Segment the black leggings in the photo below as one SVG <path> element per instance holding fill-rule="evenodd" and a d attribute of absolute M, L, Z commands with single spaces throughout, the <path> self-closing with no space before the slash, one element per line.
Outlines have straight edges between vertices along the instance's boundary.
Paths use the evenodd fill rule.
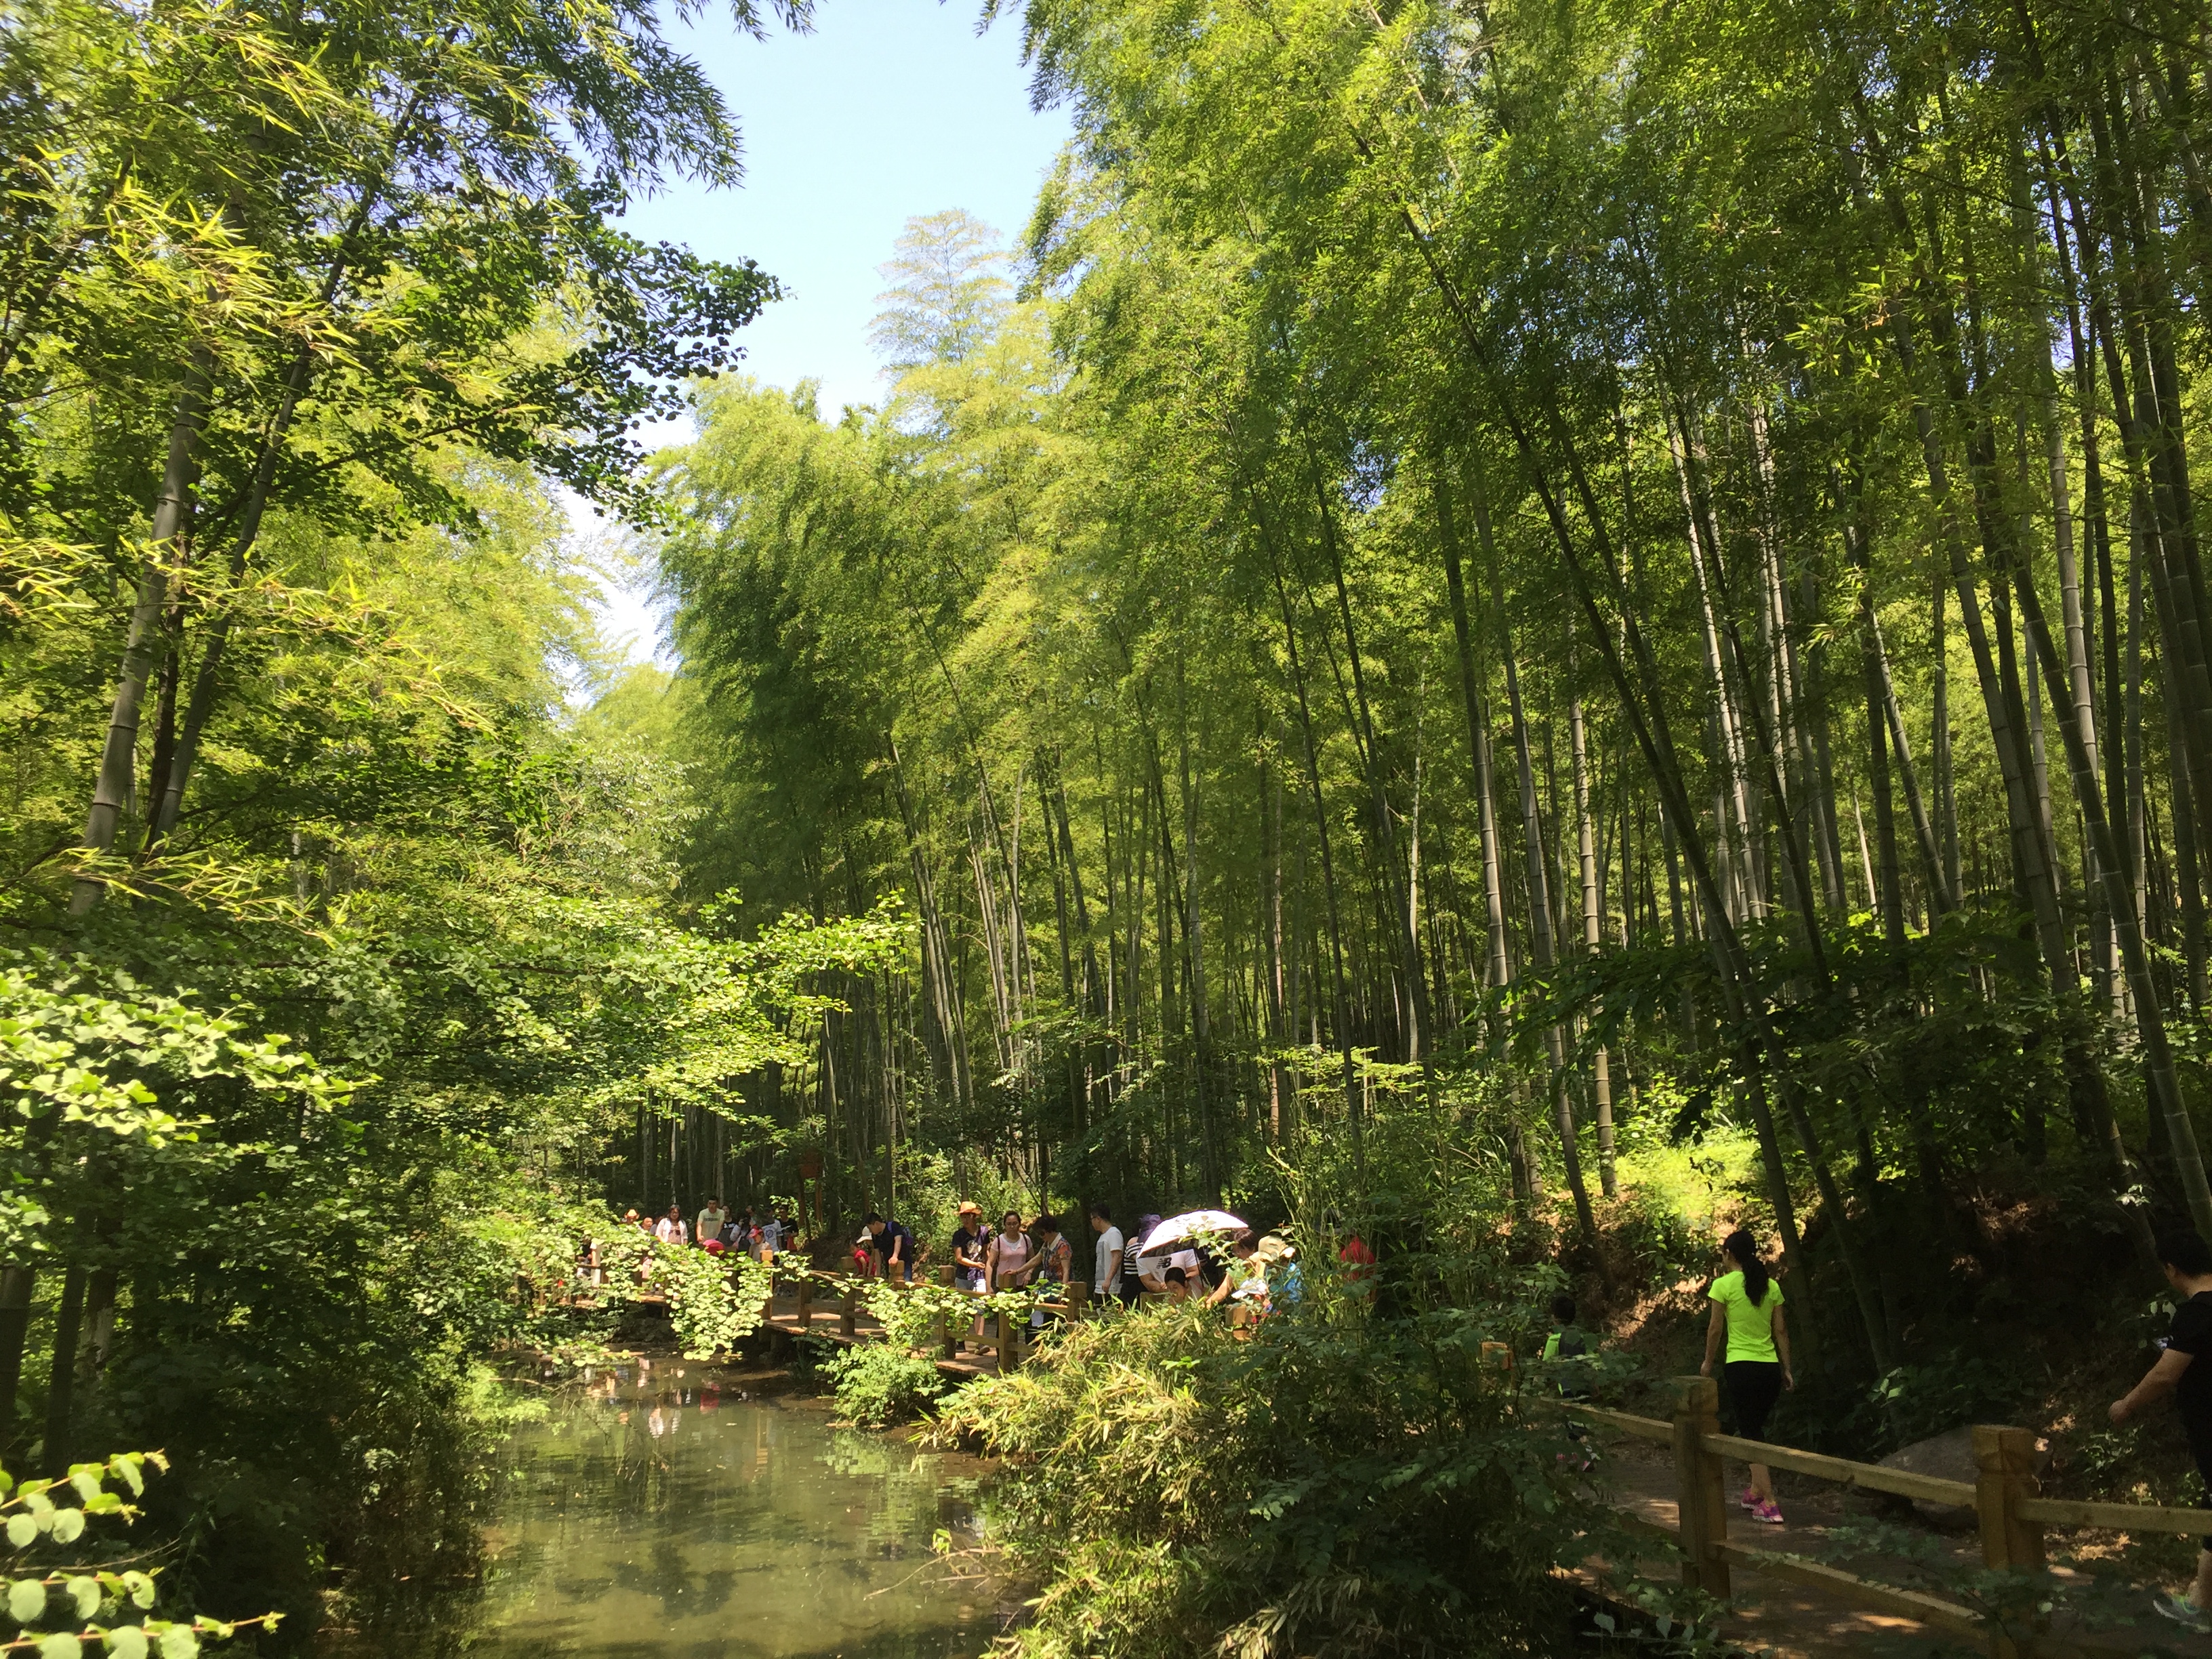
<path fill-rule="evenodd" d="M 1764 1440 L 1767 1417 L 1782 1391 L 1782 1368 L 1778 1362 L 1730 1361 L 1723 1368 L 1738 1436 L 1753 1440 Z"/>

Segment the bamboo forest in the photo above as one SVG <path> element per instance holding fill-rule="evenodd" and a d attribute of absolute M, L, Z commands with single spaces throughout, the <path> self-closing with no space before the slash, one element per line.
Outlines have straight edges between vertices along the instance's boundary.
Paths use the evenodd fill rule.
<path fill-rule="evenodd" d="M 6 0 L 0 6 L 0 1487 L 10 1653 L 434 1655 L 1291 1659 L 1660 1650 L 1820 1654 L 1875 1638 L 1844 1604 L 1886 1609 L 1929 1652 L 2212 1652 L 2212 1553 L 2187 1541 L 2212 1475 L 2212 591 L 2194 502 L 2212 455 L 2212 11 L 2163 0 L 1034 0 L 943 17 L 946 39 L 1019 64 L 994 118 L 1054 124 L 1009 214 L 933 175 L 855 262 L 868 389 L 763 367 L 752 343 L 813 292 L 767 257 L 720 258 L 647 228 L 660 198 L 783 214 L 836 250 L 893 155 L 845 148 L 850 186 L 805 201 L 744 142 L 772 52 L 925 1 Z M 644 593 L 653 639 L 626 653 L 606 620 L 611 591 Z"/>

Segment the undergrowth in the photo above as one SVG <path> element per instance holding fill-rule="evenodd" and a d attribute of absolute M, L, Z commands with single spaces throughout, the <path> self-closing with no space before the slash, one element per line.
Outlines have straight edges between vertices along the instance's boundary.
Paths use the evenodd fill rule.
<path fill-rule="evenodd" d="M 838 1410 L 855 1425 L 878 1429 L 924 1413 L 945 1391 L 948 1384 L 933 1360 L 915 1356 L 891 1344 L 878 1343 L 853 1347 L 830 1357 L 819 1369 L 834 1385 Z"/>
<path fill-rule="evenodd" d="M 1571 1642 L 1565 1592 L 1552 1569 L 1589 1554 L 1613 1522 L 1571 1472 L 1563 1438 L 1516 1415 L 1510 1395 L 1484 1369 L 1481 1343 L 1500 1334 L 1496 1312 L 1443 1308 L 1387 1318 L 1325 1292 L 1243 1340 L 1195 1306 L 1165 1306 L 1086 1323 L 1042 1346 L 1031 1367 L 970 1383 L 945 1401 L 934 1436 L 940 1443 L 973 1442 L 1008 1459 L 992 1528 L 1023 1570 L 1043 1579 L 1033 1622 L 1010 1640 L 1026 1659 L 1160 1659 L 1201 1651 L 1255 1659 L 1546 1650 Z"/>

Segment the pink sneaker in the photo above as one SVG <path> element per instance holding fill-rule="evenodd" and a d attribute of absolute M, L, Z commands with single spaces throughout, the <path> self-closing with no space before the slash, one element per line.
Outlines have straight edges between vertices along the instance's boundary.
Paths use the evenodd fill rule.
<path fill-rule="evenodd" d="M 1748 1486 L 1736 1497 L 1739 1506 L 1747 1511 L 1756 1511 L 1761 1501 L 1755 1491 Z"/>
<path fill-rule="evenodd" d="M 1760 1522 L 1778 1526 L 1784 1524 L 1784 1517 L 1778 1505 L 1771 1502 L 1761 1501 L 1751 1510 L 1754 1518 Z"/>

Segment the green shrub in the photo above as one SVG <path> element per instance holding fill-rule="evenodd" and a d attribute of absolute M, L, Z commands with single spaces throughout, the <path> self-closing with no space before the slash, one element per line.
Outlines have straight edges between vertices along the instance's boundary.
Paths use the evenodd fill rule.
<path fill-rule="evenodd" d="M 1869 1437 L 1882 1437 L 1899 1445 L 1938 1435 L 1970 1423 L 2013 1421 L 2032 1398 L 2033 1383 L 2019 1376 L 2015 1364 L 2001 1364 L 1961 1349 L 1941 1355 L 1929 1363 L 1899 1365 L 1878 1379 L 1869 1392 L 1868 1407 L 1881 1425 L 1866 1428 Z"/>
<path fill-rule="evenodd" d="M 888 1344 L 873 1343 L 849 1349 L 831 1358 L 821 1369 L 835 1383 L 837 1407 L 854 1423 L 879 1428 L 925 1413 L 945 1392 L 948 1385 L 933 1361 L 915 1357 Z"/>
<path fill-rule="evenodd" d="M 1368 1316 L 1324 1293 L 1239 1342 L 1215 1316 L 1194 1306 L 1158 1308 L 1077 1326 L 1018 1373 L 971 1382 L 942 1404 L 938 1439 L 975 1438 L 1009 1460 L 992 1524 L 1000 1540 L 1043 1584 L 1035 1621 L 1014 1639 L 1030 1659 L 1143 1659 L 1212 1652 L 1240 1659 L 1520 1651 L 1570 1644 L 1564 1589 L 1551 1568 L 1592 1553 L 1596 1507 L 1575 1489 L 1550 1419 L 1523 1419 L 1481 1366 L 1480 1343 L 1499 1334 L 1484 1310 L 1437 1309 L 1395 1319 Z"/>

